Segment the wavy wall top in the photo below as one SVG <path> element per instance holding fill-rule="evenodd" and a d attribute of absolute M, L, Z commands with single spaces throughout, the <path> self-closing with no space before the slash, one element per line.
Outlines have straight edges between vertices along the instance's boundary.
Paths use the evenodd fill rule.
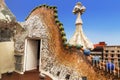
<path fill-rule="evenodd" d="M 51 6 L 43 5 L 39 6 L 32 10 L 32 12 L 30 14 L 26 19 L 26 21 L 35 16 L 38 16 L 47 28 L 49 32 L 50 39 L 49 44 L 50 46 L 48 47 L 52 47 L 53 53 L 51 54 L 54 58 L 55 56 L 55 60 L 58 61 L 59 64 L 64 65 L 67 67 L 68 67 L 73 70 L 79 73 L 80 74 L 76 74 L 82 76 L 87 76 L 89 80 L 97 80 L 98 78 L 98 77 L 102 79 L 104 79 L 106 78 L 102 75 L 96 73 L 93 68 L 90 64 L 88 60 L 87 61 L 87 57 L 83 55 L 82 48 L 81 46 L 72 46 L 68 44 L 66 44 L 66 39 L 64 30 L 63 25 L 58 19 L 57 12 L 57 8 L 53 6 Z"/>

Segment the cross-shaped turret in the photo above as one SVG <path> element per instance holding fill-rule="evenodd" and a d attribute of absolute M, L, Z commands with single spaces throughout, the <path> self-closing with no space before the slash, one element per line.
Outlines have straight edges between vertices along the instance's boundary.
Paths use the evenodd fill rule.
<path fill-rule="evenodd" d="M 81 16 L 84 12 L 86 9 L 83 5 L 82 7 L 82 5 L 79 1 L 74 8 L 73 11 L 73 13 L 78 15 L 76 20 L 76 24 L 83 24 L 81 17 Z"/>
<path fill-rule="evenodd" d="M 76 27 L 76 30 L 73 36 L 69 41 L 69 44 L 74 45 L 82 45 L 84 49 L 93 49 L 93 45 L 84 34 L 82 29 L 82 25 L 83 23 L 81 17 L 81 16 L 84 12 L 86 8 L 79 2 L 78 2 L 74 8 L 73 11 L 74 14 L 77 14 L 77 18 L 75 23 Z"/>

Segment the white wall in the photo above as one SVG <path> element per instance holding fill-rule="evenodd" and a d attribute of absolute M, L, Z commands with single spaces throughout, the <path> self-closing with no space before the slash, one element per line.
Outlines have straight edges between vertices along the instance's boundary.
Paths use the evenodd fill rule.
<path fill-rule="evenodd" d="M 4 73 L 14 71 L 15 66 L 14 65 L 15 60 L 14 57 L 14 42 L 0 42 L 0 73 Z"/>

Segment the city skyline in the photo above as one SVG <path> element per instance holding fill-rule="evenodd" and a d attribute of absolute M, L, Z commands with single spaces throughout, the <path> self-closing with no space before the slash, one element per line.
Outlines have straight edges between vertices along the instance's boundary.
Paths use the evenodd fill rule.
<path fill-rule="evenodd" d="M 8 7 L 16 17 L 18 21 L 23 22 L 25 19 L 34 8 L 42 4 L 47 4 L 51 6 L 57 6 L 58 10 L 58 17 L 59 19 L 64 25 L 65 30 L 68 41 L 71 38 L 75 30 L 75 23 L 76 17 L 72 12 L 72 11 L 74 7 L 77 2 L 81 2 L 86 8 L 86 10 L 84 14 L 82 15 L 83 25 L 83 30 L 86 35 L 91 42 L 96 43 L 101 42 L 99 41 L 104 41 L 109 45 L 120 45 L 120 36 L 119 38 L 120 30 L 119 32 L 120 26 L 119 28 L 120 24 L 119 20 L 120 18 L 120 1 L 118 0 L 113 1 L 107 0 L 94 0 L 90 1 L 80 0 L 72 0 L 68 2 L 67 0 L 62 1 L 58 0 L 39 0 L 20 0 L 15 2 L 15 0 L 7 0 L 5 1 Z"/>

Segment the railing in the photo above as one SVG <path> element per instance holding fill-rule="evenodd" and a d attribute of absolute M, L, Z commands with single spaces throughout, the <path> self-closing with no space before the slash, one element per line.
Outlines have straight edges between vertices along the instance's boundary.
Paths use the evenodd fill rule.
<path fill-rule="evenodd" d="M 99 73 L 103 73 L 104 71 L 105 76 L 108 76 L 109 74 L 109 78 L 110 76 L 113 80 L 113 78 L 116 79 L 120 79 L 120 68 L 119 61 L 114 62 L 116 61 L 113 62 L 109 60 L 100 60 L 99 57 L 98 59 L 96 55 L 96 58 L 90 55 L 91 56 L 89 56 L 92 63 L 93 67 L 97 69 Z"/>

